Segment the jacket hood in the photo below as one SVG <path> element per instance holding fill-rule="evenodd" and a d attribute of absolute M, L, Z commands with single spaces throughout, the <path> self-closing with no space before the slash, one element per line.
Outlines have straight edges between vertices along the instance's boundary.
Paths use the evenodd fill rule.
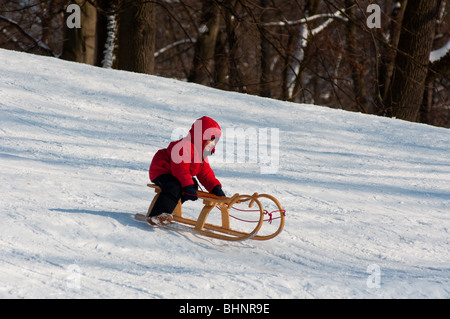
<path fill-rule="evenodd" d="M 187 138 L 190 138 L 191 142 L 194 143 L 195 147 L 203 152 L 203 150 L 206 145 L 207 141 L 212 139 L 216 140 L 217 143 L 221 136 L 221 129 L 219 125 L 216 121 L 209 117 L 203 116 L 195 121 L 189 131 Z M 214 149 L 211 153 L 212 154 L 214 153 Z"/>
<path fill-rule="evenodd" d="M 201 136 L 202 140 L 210 140 L 213 136 L 215 139 L 219 139 L 221 135 L 221 129 L 219 125 L 216 121 L 209 117 L 203 116 L 195 121 L 189 131 L 190 136 L 195 138 L 193 140 Z"/>

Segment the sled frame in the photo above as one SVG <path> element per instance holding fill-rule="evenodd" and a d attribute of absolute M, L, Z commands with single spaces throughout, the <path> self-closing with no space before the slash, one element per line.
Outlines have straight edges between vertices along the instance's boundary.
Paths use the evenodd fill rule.
<path fill-rule="evenodd" d="M 201 191 L 197 191 L 198 198 L 203 200 L 204 207 L 201 211 L 197 220 L 183 217 L 181 199 L 178 203 L 173 212 L 174 221 L 188 226 L 197 232 L 203 235 L 214 238 L 231 241 L 236 241 L 248 239 L 261 240 L 267 240 L 275 237 L 281 232 L 284 226 L 284 211 L 281 205 L 277 199 L 270 195 L 266 194 L 240 195 L 236 193 L 231 197 L 221 197 Z M 251 232 L 245 232 L 234 230 L 230 228 L 230 219 L 229 210 L 234 204 L 249 201 L 249 207 L 251 207 L 256 203 L 259 210 L 259 219 L 254 228 Z M 257 235 L 264 221 L 264 208 L 258 198 L 266 198 L 273 201 L 279 209 L 280 215 L 280 224 L 277 230 L 272 234 L 264 236 Z M 153 199 L 149 207 L 146 215 L 138 213 L 135 216 L 136 220 L 147 221 L 155 203 L 161 191 L 159 186 L 152 184 L 147 184 L 147 187 L 154 189 L 156 194 Z M 207 218 L 209 214 L 214 207 L 218 207 L 221 212 L 221 218 L 222 226 L 206 223 Z"/>

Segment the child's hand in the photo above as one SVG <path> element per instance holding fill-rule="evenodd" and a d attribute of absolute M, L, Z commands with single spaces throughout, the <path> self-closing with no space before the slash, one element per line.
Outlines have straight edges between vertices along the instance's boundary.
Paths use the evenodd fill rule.
<path fill-rule="evenodd" d="M 197 194 L 197 192 L 193 185 L 189 185 L 183 188 L 182 201 L 190 200 L 194 201 L 198 199 Z"/>
<path fill-rule="evenodd" d="M 219 185 L 218 185 L 214 187 L 211 192 L 213 194 L 220 197 L 222 196 L 226 196 L 222 189 Z"/>

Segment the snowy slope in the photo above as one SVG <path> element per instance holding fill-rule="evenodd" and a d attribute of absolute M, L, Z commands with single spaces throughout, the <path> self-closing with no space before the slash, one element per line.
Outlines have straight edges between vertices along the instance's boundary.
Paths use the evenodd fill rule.
<path fill-rule="evenodd" d="M 216 90 L 174 80 L 99 68 L 0 49 L 0 298 L 450 298 L 450 130 L 309 105 L 301 105 Z M 285 230 L 271 241 L 225 242 L 200 236 L 185 230 L 155 228 L 132 219 L 135 213 L 145 213 L 154 194 L 147 188 L 149 164 L 154 153 L 168 144 L 173 134 L 187 130 L 195 119 L 204 115 L 212 116 L 224 129 L 240 129 L 263 136 L 264 130 L 279 133 L 279 165 L 273 174 L 262 174 L 261 168 L 268 165 L 263 156 L 258 156 L 256 163 L 225 160 L 226 148 L 211 163 L 227 194 L 263 192 L 277 196 L 287 211 Z M 185 208 L 186 214 L 198 214 L 202 204 L 189 202 Z"/>

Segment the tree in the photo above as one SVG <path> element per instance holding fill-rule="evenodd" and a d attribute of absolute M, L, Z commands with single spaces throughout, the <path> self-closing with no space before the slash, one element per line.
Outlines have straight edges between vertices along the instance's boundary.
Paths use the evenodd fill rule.
<path fill-rule="evenodd" d="M 63 30 L 61 13 L 63 10 L 62 0 L 42 0 L 31 5 L 24 1 L 0 1 L 0 47 L 37 54 L 53 56 L 58 57 L 62 47 L 62 38 Z"/>
<path fill-rule="evenodd" d="M 131 0 L 119 0 L 118 53 L 118 68 L 124 70 L 135 72 L 150 74 L 155 74 L 155 61 L 154 57 L 155 51 L 155 34 L 156 30 L 155 13 L 155 2 L 151 1 Z"/>
<path fill-rule="evenodd" d="M 217 88 L 303 103 L 314 104 L 347 110 L 396 117 L 450 128 L 450 41 L 450 8 L 448 0 L 379 0 L 175 0 L 34 0 L 30 1 L 0 1 L 0 47 L 32 53 L 55 56 L 93 64 L 89 57 L 95 52 L 97 66 L 117 68 L 199 83 Z M 82 9 L 82 29 L 67 30 L 67 19 L 70 14 L 65 12 L 69 3 L 77 3 Z M 368 23 L 370 5 L 378 7 L 379 23 L 374 26 Z"/>
<path fill-rule="evenodd" d="M 395 63 L 395 59 L 397 52 L 400 35 L 402 28 L 402 23 L 405 9 L 408 1 L 406 0 L 401 0 L 396 2 L 397 4 L 392 11 L 391 18 L 391 22 L 389 30 L 389 34 L 390 34 L 388 43 L 383 44 L 383 49 L 381 53 L 382 57 L 381 58 L 379 70 L 379 82 L 380 96 L 383 101 L 387 100 L 388 89 L 390 86 Z"/>
<path fill-rule="evenodd" d="M 441 0 L 419 0 L 415 1 L 408 1 L 405 10 L 399 42 L 392 79 L 392 85 L 388 89 L 386 104 L 389 115 L 401 119 L 412 121 L 417 121 L 424 92 L 424 86 L 427 75 L 429 62 L 429 58 L 434 38 L 435 32 L 436 17 L 438 16 Z"/>
<path fill-rule="evenodd" d="M 261 56 L 261 72 L 260 95 L 266 97 L 272 97 L 271 82 L 271 62 L 273 58 L 272 51 L 273 50 L 269 40 L 269 31 L 262 25 L 271 21 L 271 12 L 273 11 L 272 2 L 271 0 L 260 0 L 260 5 L 262 9 L 261 20 L 260 36 Z"/>
<path fill-rule="evenodd" d="M 97 12 L 95 7 L 87 1 L 81 0 L 76 0 L 75 3 L 80 7 L 81 23 L 81 28 L 70 28 L 65 22 L 65 35 L 61 57 L 62 59 L 95 65 L 96 35 Z M 71 13 L 65 11 L 65 20 L 67 20 Z"/>
<path fill-rule="evenodd" d="M 244 83 L 243 82 L 243 75 L 240 68 L 241 62 L 240 56 L 242 51 L 238 44 L 239 40 L 238 33 L 238 29 L 241 19 L 238 14 L 241 5 L 240 1 L 230 0 L 224 0 L 223 3 L 227 38 L 228 52 L 228 72 L 229 70 L 228 80 L 230 89 L 239 92 L 246 92 Z"/>
<path fill-rule="evenodd" d="M 353 89 L 356 103 L 358 107 L 362 112 L 367 113 L 369 112 L 369 105 L 367 101 L 367 87 L 364 80 L 363 74 L 364 70 L 361 63 L 358 61 L 357 44 L 357 27 L 355 23 L 356 17 L 356 7 L 355 0 L 345 0 L 345 9 L 346 13 L 349 18 L 346 24 L 346 35 L 348 58 L 351 59 L 350 68 L 351 66 L 351 76 L 353 83 Z"/>
<path fill-rule="evenodd" d="M 111 68 L 113 64 L 115 56 L 116 41 L 117 35 L 116 10 L 117 6 L 117 0 L 97 0 L 97 13 L 96 40 L 96 58 L 95 65 L 106 68 Z"/>
<path fill-rule="evenodd" d="M 448 79 L 450 79 L 450 40 L 443 35 L 443 28 L 448 21 L 444 21 L 445 9 L 450 2 L 442 1 L 439 15 L 436 24 L 436 34 L 434 44 L 435 50 L 430 53 L 430 65 L 425 83 L 425 90 L 420 112 L 420 122 L 435 125 L 442 125 L 450 122 L 450 103 L 448 103 L 448 91 L 444 93 L 447 97 L 447 102 L 439 96 L 439 91 L 442 91 L 443 83 L 449 83 Z"/>
<path fill-rule="evenodd" d="M 198 32 L 198 37 L 195 45 L 195 49 L 191 72 L 188 78 L 188 81 L 206 85 L 209 85 L 211 80 L 214 68 L 214 57 L 217 37 L 219 29 L 219 7 L 214 1 L 208 0 L 203 0 L 202 15 L 200 21 L 200 26 Z"/>

